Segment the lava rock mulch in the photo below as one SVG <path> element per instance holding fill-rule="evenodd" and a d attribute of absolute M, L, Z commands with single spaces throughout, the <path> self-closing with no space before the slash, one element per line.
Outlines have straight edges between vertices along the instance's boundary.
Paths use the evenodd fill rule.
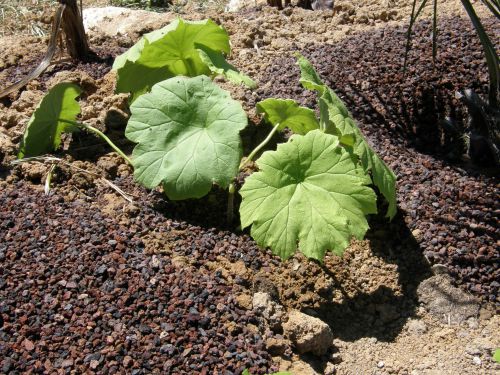
<path fill-rule="evenodd" d="M 344 100 L 373 147 L 391 167 L 398 177 L 398 205 L 406 223 L 413 232 L 425 255 L 431 262 L 445 265 L 458 284 L 474 294 L 493 302 L 499 302 L 500 258 L 500 230 L 498 223 L 500 208 L 500 183 L 497 173 L 482 173 L 480 166 L 468 166 L 446 158 L 455 139 L 443 129 L 442 122 L 447 115 L 463 125 L 466 109 L 455 97 L 455 91 L 471 88 L 480 93 L 487 93 L 487 72 L 480 44 L 469 20 L 461 18 L 440 19 L 438 59 L 434 68 L 432 61 L 432 46 L 430 41 L 431 23 L 425 20 L 416 25 L 407 75 L 403 75 L 403 61 L 405 46 L 406 26 L 387 27 L 368 33 L 360 34 L 331 45 L 312 45 L 300 52 L 309 58 L 322 77 Z M 261 82 L 273 81 L 272 87 L 257 90 L 259 100 L 269 97 L 292 98 L 313 109 L 316 102 L 315 95 L 303 89 L 298 82 L 300 72 L 293 58 L 282 57 L 266 70 Z M 499 38 L 497 19 L 486 19 L 485 25 L 496 42 Z"/>
<path fill-rule="evenodd" d="M 253 373 L 265 373 L 274 370 L 259 333 L 251 328 L 259 322 L 253 313 L 239 307 L 235 300 L 235 287 L 219 272 L 208 272 L 204 266 L 222 254 L 232 261 L 241 260 L 253 270 L 277 261 L 259 250 L 249 238 L 214 229 L 189 226 L 173 220 L 168 211 L 154 206 L 161 198 L 155 194 L 147 196 L 140 209 L 125 223 L 96 209 L 88 201 L 65 199 L 59 192 L 47 197 L 24 181 L 0 188 L 0 373 L 51 373 L 90 372 L 103 373 L 239 374 L 247 367 Z M 426 133 L 408 125 L 405 109 L 411 102 L 410 120 L 425 112 L 420 106 L 426 95 L 413 96 L 412 84 L 434 81 L 435 75 L 425 75 L 409 84 L 402 79 L 397 61 L 401 61 L 404 29 L 385 29 L 377 33 L 357 36 L 332 46 L 316 45 L 302 51 L 347 102 L 373 146 L 398 175 L 398 196 L 401 221 L 411 229 L 423 252 L 431 262 L 445 264 L 459 285 L 491 302 L 498 301 L 499 278 L 498 221 L 500 188 L 498 179 L 441 159 L 441 154 L 432 154 L 438 142 L 421 153 L 409 146 L 419 146 Z M 257 91 L 256 99 L 272 97 L 292 98 L 313 107 L 313 95 L 304 91 L 298 83 L 299 73 L 292 59 L 278 58 L 260 80 L 274 83 L 269 89 Z M 446 63 L 447 75 L 439 95 L 449 95 L 447 105 L 436 106 L 440 116 L 453 107 L 453 88 L 464 85 L 484 90 L 484 73 L 475 62 L 458 59 L 454 64 Z M 144 237 L 152 232 L 174 235 L 177 230 L 186 233 L 175 240 L 175 251 L 191 259 L 188 264 L 179 264 L 171 254 L 147 253 Z M 441 21 L 441 32 L 464 41 L 470 39 L 471 31 L 457 20 Z M 459 56 L 476 56 L 478 44 L 456 43 Z M 427 54 L 413 62 L 411 66 L 428 71 Z M 417 28 L 417 48 L 429 33 L 424 24 Z M 193 215 L 213 226 L 216 221 L 208 216 Z M 393 96 L 399 84 L 405 101 Z M 455 82 L 456 72 L 469 71 L 461 79 Z M 87 196 L 97 198 L 96 192 L 86 191 Z"/>
<path fill-rule="evenodd" d="M 231 235 L 214 230 L 199 234 L 200 228 L 190 229 L 190 235 L 176 247 L 195 261 L 190 265 L 174 263 L 170 255 L 147 255 L 141 236 L 154 230 L 169 231 L 180 226 L 151 209 L 145 208 L 125 226 L 93 209 L 89 203 L 79 199 L 67 202 L 58 194 L 48 197 L 23 182 L 0 190 L 0 373 L 68 373 L 75 370 L 79 373 L 91 371 L 104 374 L 123 373 L 139 374 L 160 373 L 185 374 L 237 374 L 248 368 L 257 375 L 273 370 L 270 357 L 264 350 L 262 339 L 258 333 L 247 328 L 249 324 L 259 324 L 252 312 L 242 309 L 236 304 L 232 288 L 219 272 L 201 272 L 201 265 L 221 254 L 237 259 L 244 259 L 250 267 L 253 259 L 261 255 L 255 246 L 244 255 L 239 252 Z"/>

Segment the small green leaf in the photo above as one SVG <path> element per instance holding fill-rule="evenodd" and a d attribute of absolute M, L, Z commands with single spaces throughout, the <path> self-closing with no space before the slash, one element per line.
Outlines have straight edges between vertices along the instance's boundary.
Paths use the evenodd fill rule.
<path fill-rule="evenodd" d="M 207 65 L 211 72 L 215 74 L 219 74 L 224 76 L 230 81 L 236 84 L 244 84 L 250 88 L 254 89 L 258 86 L 252 79 L 243 73 L 239 72 L 237 68 L 227 62 L 222 52 L 213 50 L 205 46 L 198 44 L 196 44 L 197 49 L 200 57 L 203 62 Z"/>
<path fill-rule="evenodd" d="M 373 150 L 369 145 L 343 102 L 331 89 L 322 82 L 310 62 L 302 56 L 299 55 L 298 62 L 301 72 L 301 83 L 306 88 L 317 91 L 319 99 L 321 116 L 320 124 L 323 130 L 328 133 L 337 135 L 342 141 L 346 139 L 345 137 L 354 137 L 354 143 L 352 147 L 354 152 L 360 160 L 366 172 L 371 172 L 373 181 L 389 204 L 388 210 L 386 216 L 392 219 L 395 215 L 397 211 L 396 186 L 396 177 L 393 172 Z"/>
<path fill-rule="evenodd" d="M 364 215 L 376 212 L 376 196 L 373 190 L 367 186 L 372 182 L 362 168 L 354 163 L 349 153 L 339 145 L 337 137 L 315 130 L 304 135 L 293 135 L 287 143 L 279 145 L 276 151 L 266 151 L 257 162 L 260 171 L 248 177 L 240 191 L 242 198 L 240 209 L 242 228 L 252 225 L 251 235 L 260 246 L 271 248 L 274 253 L 285 259 L 293 255 L 297 248 L 308 257 L 321 260 L 328 249 L 340 255 L 349 244 L 351 237 L 362 238 L 369 226 Z"/>
<path fill-rule="evenodd" d="M 497 362 L 500 363 L 500 348 L 497 348 L 494 353 L 493 355 L 493 359 Z"/>
<path fill-rule="evenodd" d="M 294 100 L 288 99 L 278 99 L 270 98 L 257 103 L 257 111 L 260 113 L 264 113 L 264 117 L 272 126 L 280 125 L 277 129 L 282 130 L 287 127 L 292 130 L 296 134 L 300 134 L 304 135 L 308 132 L 319 128 L 319 124 L 316 118 L 314 111 L 308 108 L 300 107 Z"/>
<path fill-rule="evenodd" d="M 80 106 L 76 99 L 81 94 L 81 89 L 76 85 L 69 83 L 60 83 L 50 89 L 39 104 L 29 121 L 19 151 L 18 158 L 31 157 L 37 156 L 51 152 L 55 150 L 59 147 L 61 140 L 61 134 L 64 132 L 73 132 L 79 129 L 74 126 L 58 120 L 75 121 L 76 117 L 80 112 Z"/>
<path fill-rule="evenodd" d="M 301 73 L 299 81 L 303 87 L 309 90 L 318 91 L 321 95 L 326 88 L 326 87 L 312 65 L 305 57 L 298 53 L 294 54 L 297 58 L 297 63 L 299 66 Z"/>
<path fill-rule="evenodd" d="M 132 141 L 138 143 L 133 152 L 134 175 L 137 181 L 150 189 L 162 183 L 166 194 L 172 200 L 202 197 L 208 193 L 214 183 L 226 188 L 237 173 L 242 153 L 241 141 L 239 133 L 247 124 L 247 117 L 239 102 L 232 99 L 229 93 L 216 86 L 206 75 L 193 78 L 177 77 L 166 80 L 153 86 L 151 93 L 142 95 L 131 106 L 131 115 L 125 134 Z"/>

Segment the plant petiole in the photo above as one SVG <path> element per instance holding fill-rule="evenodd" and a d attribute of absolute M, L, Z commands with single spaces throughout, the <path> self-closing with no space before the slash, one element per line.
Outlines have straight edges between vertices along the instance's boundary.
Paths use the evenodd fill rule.
<path fill-rule="evenodd" d="M 233 182 L 229 185 L 228 190 L 228 198 L 227 211 L 227 215 L 226 220 L 227 218 L 227 223 L 230 224 L 233 222 L 234 218 L 234 196 L 236 189 L 236 188 Z"/>
<path fill-rule="evenodd" d="M 103 133 L 99 130 L 89 125 L 84 124 L 73 121 L 62 119 L 58 119 L 58 121 L 70 124 L 86 130 L 90 131 L 94 133 L 100 137 L 109 144 L 109 146 L 121 156 L 128 164 L 133 165 L 131 159 L 125 155 L 125 153 L 117 146 Z"/>
<path fill-rule="evenodd" d="M 250 153 L 246 159 L 242 160 L 239 166 L 239 171 L 241 171 L 246 165 L 252 161 L 255 156 L 271 139 L 278 129 L 281 123 L 277 123 L 273 128 L 265 139 Z M 234 217 L 234 196 L 236 189 L 234 183 L 229 184 L 228 192 L 227 219 L 228 224 L 232 224 Z"/>
<path fill-rule="evenodd" d="M 281 123 L 277 123 L 273 128 L 265 139 L 250 153 L 246 159 L 242 160 L 241 164 L 240 162 L 239 170 L 243 169 L 246 165 L 252 161 L 255 156 L 271 139 L 278 129 Z"/>

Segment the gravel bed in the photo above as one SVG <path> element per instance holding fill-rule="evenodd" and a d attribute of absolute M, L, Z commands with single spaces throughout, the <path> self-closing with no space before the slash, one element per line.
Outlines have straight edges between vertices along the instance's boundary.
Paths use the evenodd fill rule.
<path fill-rule="evenodd" d="M 55 370 L 65 373 L 71 369 L 80 372 L 93 371 L 104 374 L 122 373 L 143 374 L 149 373 L 204 374 L 220 373 L 225 374 L 241 373 L 246 367 L 258 375 L 272 369 L 271 358 L 263 349 L 263 341 L 258 332 L 247 327 L 258 324 L 256 317 L 236 304 L 231 284 L 218 272 L 208 272 L 202 265 L 224 253 L 232 259 L 244 259 L 249 265 L 261 254 L 255 246 L 238 248 L 236 236 L 216 230 L 205 230 L 173 222 L 151 208 L 131 209 L 131 221 L 124 225 L 94 209 L 89 203 L 81 199 L 67 202 L 58 194 L 48 197 L 22 182 L 0 191 L 0 296 L 0 373 L 51 372 Z M 153 228 L 167 236 L 169 232 L 180 233 L 175 248 L 177 254 L 190 256 L 190 263 L 176 263 L 172 254 L 149 254 L 141 238 Z"/>

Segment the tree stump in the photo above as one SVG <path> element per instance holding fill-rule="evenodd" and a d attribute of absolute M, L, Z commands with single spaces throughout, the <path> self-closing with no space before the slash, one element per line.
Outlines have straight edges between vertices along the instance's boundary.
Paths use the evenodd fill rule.
<path fill-rule="evenodd" d="M 88 56 L 90 51 L 83 23 L 83 18 L 76 0 L 58 0 L 58 2 L 65 5 L 62 21 L 62 28 L 65 38 L 67 50 L 72 58 L 78 60 L 83 60 Z"/>

